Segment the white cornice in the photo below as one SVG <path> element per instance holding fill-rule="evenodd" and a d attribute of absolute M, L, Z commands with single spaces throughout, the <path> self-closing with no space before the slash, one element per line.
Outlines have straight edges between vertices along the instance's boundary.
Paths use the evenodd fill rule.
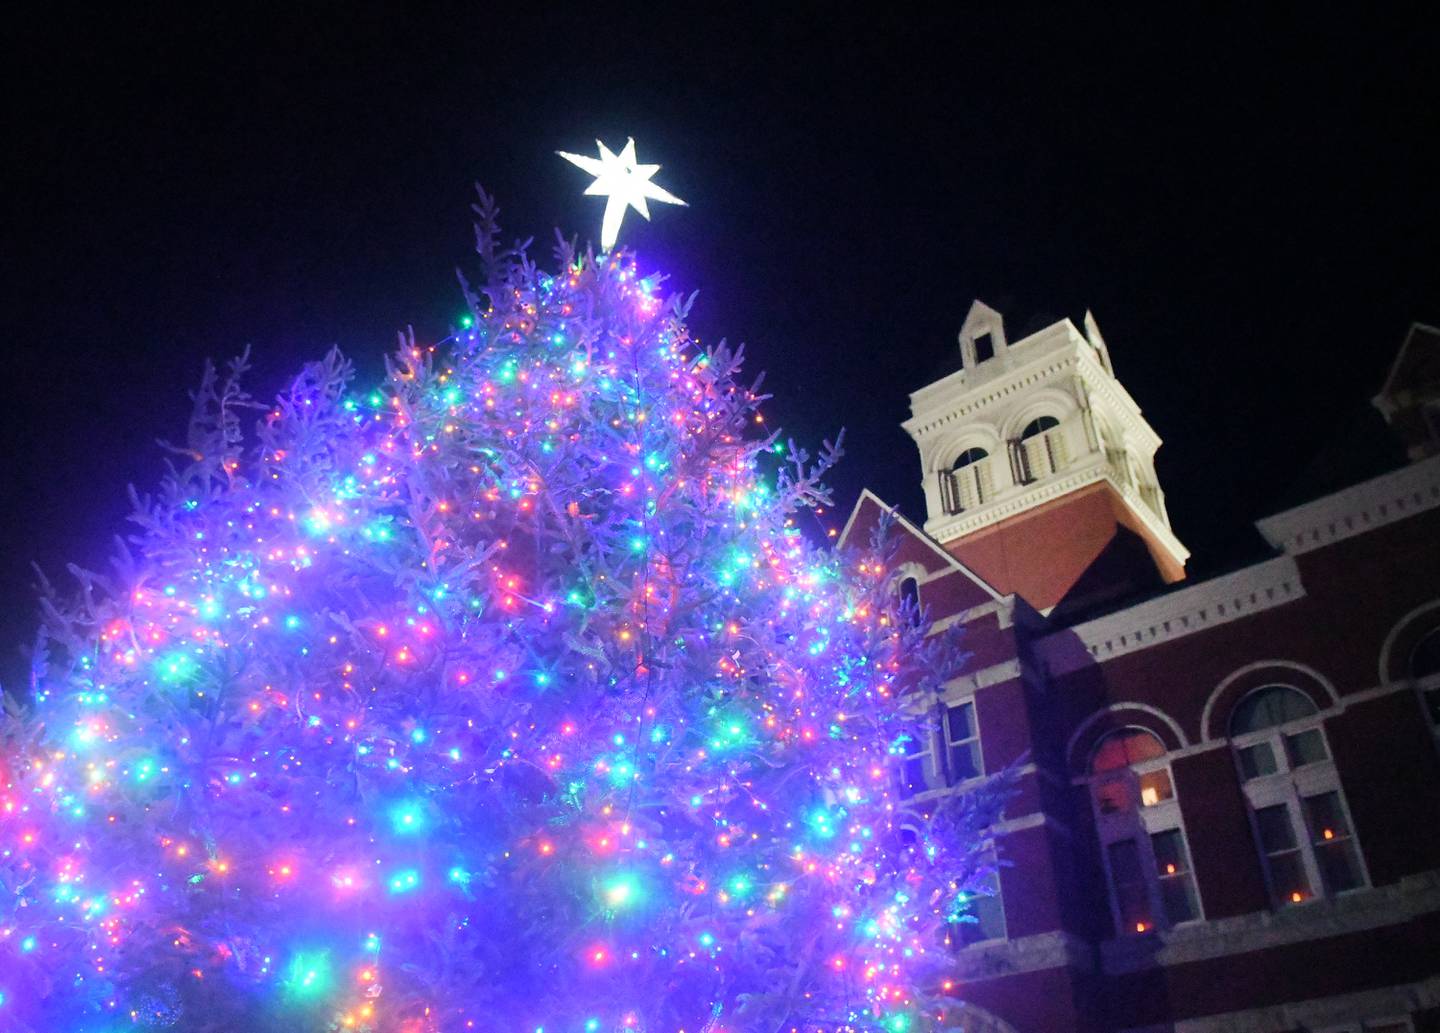
<path fill-rule="evenodd" d="M 1106 483 L 1112 488 L 1160 545 L 1182 566 L 1189 558 L 1189 550 L 1180 542 L 1166 522 L 1150 508 L 1133 488 L 1121 484 L 1115 477 L 1105 455 L 1097 452 L 1089 463 L 1058 478 L 1045 480 L 1033 485 L 1019 485 L 1013 494 L 1004 493 L 995 502 L 955 514 L 948 514 L 926 521 L 924 532 L 939 542 L 948 543 L 1065 496 L 1093 484 Z"/>
<path fill-rule="evenodd" d="M 1114 658 L 1237 620 L 1255 613 L 1297 601 L 1306 595 L 1297 565 L 1291 556 L 1281 556 L 1159 597 L 1046 636 L 1037 645 L 1052 674 L 1064 674 L 1096 662 L 1103 663 Z"/>
<path fill-rule="evenodd" d="M 1440 506 L 1440 456 L 1435 456 L 1256 522 L 1256 527 L 1270 544 L 1292 555 L 1302 554 L 1387 525 Z"/>

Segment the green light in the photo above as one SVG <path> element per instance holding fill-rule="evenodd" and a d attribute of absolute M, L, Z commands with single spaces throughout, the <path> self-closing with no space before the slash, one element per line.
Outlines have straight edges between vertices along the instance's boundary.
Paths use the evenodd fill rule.
<path fill-rule="evenodd" d="M 640 903 L 643 896 L 643 891 L 640 881 L 635 875 L 623 872 L 612 876 L 601 885 L 601 895 L 607 907 L 615 911 L 627 909 Z"/>
<path fill-rule="evenodd" d="M 312 952 L 297 952 L 292 958 L 287 968 L 282 984 L 291 995 L 298 997 L 312 997 L 323 995 L 331 988 L 331 976 L 328 950 Z"/>
<path fill-rule="evenodd" d="M 196 674 L 196 665 L 192 657 L 182 652 L 173 652 L 161 656 L 157 661 L 157 674 L 162 682 L 168 684 L 177 684 L 187 680 Z"/>
<path fill-rule="evenodd" d="M 388 881 L 388 888 L 392 894 L 402 894 L 410 892 L 419 887 L 420 879 L 419 872 L 411 868 L 395 873 Z"/>
<path fill-rule="evenodd" d="M 304 522 L 306 530 L 313 535 L 323 535 L 329 532 L 332 526 L 332 522 L 329 516 L 323 509 L 315 508 L 306 515 Z"/>
<path fill-rule="evenodd" d="M 391 809 L 390 814 L 393 831 L 399 835 L 411 835 L 423 831 L 426 825 L 424 804 L 420 801 L 408 800 L 398 804 Z"/>
<path fill-rule="evenodd" d="M 728 894 L 737 899 L 743 899 L 751 893 L 754 887 L 752 878 L 747 873 L 737 873 L 729 878 L 725 884 Z"/>

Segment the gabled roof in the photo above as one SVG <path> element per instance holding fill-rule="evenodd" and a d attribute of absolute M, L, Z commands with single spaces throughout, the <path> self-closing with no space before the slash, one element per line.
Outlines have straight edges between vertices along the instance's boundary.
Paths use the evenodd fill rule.
<path fill-rule="evenodd" d="M 957 559 L 895 508 L 887 504 L 867 488 L 862 491 L 838 539 L 838 545 L 843 546 L 855 535 L 868 534 L 883 513 L 890 512 L 894 515 L 896 529 L 914 543 L 911 548 L 901 548 L 901 559 L 919 563 L 925 570 L 929 580 L 951 573 L 959 573 L 984 596 L 975 602 L 999 601 L 1004 597 L 972 570 Z"/>

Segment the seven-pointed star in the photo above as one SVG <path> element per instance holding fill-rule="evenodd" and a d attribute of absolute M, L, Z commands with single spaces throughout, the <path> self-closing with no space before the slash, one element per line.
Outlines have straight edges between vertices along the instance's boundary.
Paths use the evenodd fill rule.
<path fill-rule="evenodd" d="M 556 152 L 562 157 L 594 176 L 595 180 L 584 192 L 588 195 L 604 196 L 608 198 L 602 222 L 601 244 L 603 252 L 609 252 L 614 245 L 627 207 L 632 208 L 649 221 L 647 199 L 684 206 L 685 202 L 649 180 L 662 166 L 637 163 L 634 138 L 628 138 L 625 146 L 618 155 L 610 151 L 603 142 L 597 140 L 599 159 L 563 152 Z"/>

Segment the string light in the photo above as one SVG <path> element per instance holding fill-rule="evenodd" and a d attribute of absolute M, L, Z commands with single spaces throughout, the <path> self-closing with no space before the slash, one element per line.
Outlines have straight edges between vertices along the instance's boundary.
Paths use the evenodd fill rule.
<path fill-rule="evenodd" d="M 381 387 L 358 390 L 338 353 L 308 367 L 264 414 L 256 441 L 242 443 L 237 414 L 252 404 L 235 379 L 209 377 L 198 396 L 191 455 L 136 513 L 141 533 L 113 594 L 92 585 L 64 608 L 34 695 L 35 746 L 0 772 L 0 881 L 21 897 L 0 922 L 5 1012 L 36 1028 L 85 1028 L 118 1014 L 147 1029 L 204 1021 L 214 1027 L 619 1032 L 742 1028 L 736 1010 L 781 970 L 807 1001 L 786 1028 L 905 1033 L 944 1009 L 945 929 L 967 917 L 976 841 L 1004 794 L 967 809 L 930 801 L 921 814 L 898 791 L 903 742 L 932 732 L 926 701 L 957 668 L 948 640 L 900 619 L 884 545 L 844 556 L 806 540 L 796 516 L 825 502 L 817 461 L 760 428 L 760 396 L 738 379 L 739 353 L 696 343 L 675 304 L 627 253 L 562 257 L 558 276 L 509 258 L 446 347 L 404 340 Z M 922 829 L 923 846 L 906 845 L 901 823 Z"/>

